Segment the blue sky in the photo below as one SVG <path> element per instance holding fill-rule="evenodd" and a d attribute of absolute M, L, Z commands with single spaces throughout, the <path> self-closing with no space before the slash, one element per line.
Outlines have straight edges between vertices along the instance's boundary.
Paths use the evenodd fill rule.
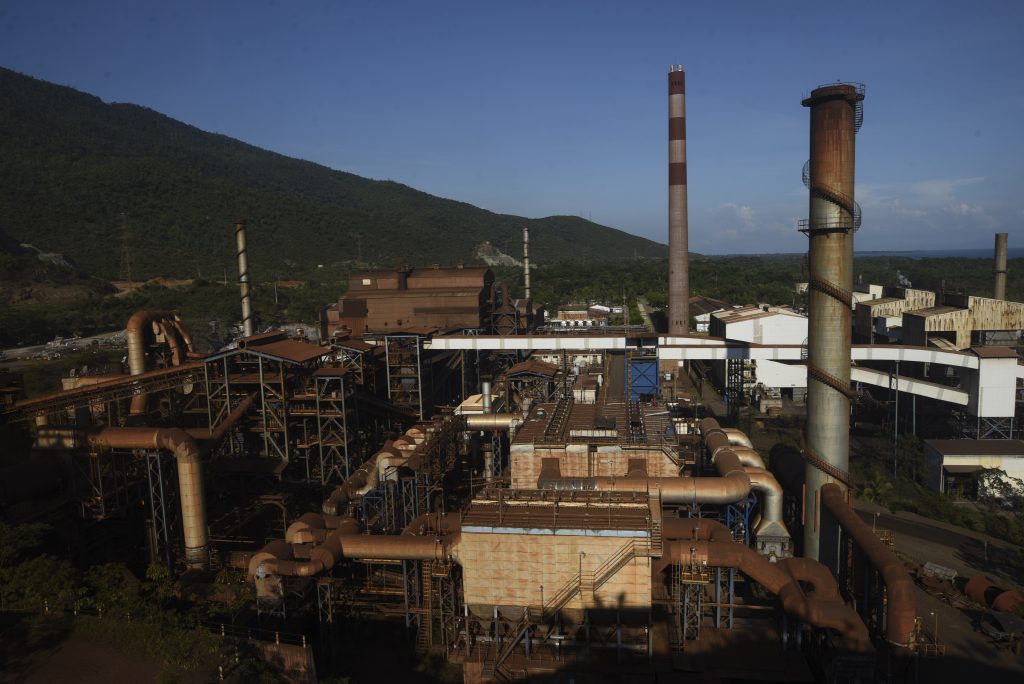
<path fill-rule="evenodd" d="M 1024 7 L 1024 2 L 683 2 L 488 2 L 302 2 L 254 0 L 247 2 L 63 2 L 0 0 L 0 65 L 116 101 L 141 104 L 203 129 L 225 134 L 265 148 L 373 178 L 390 179 L 492 210 L 534 217 L 570 213 L 663 242 L 667 239 L 667 69 L 680 62 L 687 70 L 687 121 L 691 249 L 705 253 L 796 252 L 807 248 L 795 225 L 808 209 L 799 171 L 808 154 L 808 114 L 799 101 L 813 86 L 838 79 L 866 83 L 865 122 L 858 139 L 857 198 L 865 211 L 857 250 L 988 248 L 996 231 L 1010 232 L 1010 247 L 1024 245 Z"/>

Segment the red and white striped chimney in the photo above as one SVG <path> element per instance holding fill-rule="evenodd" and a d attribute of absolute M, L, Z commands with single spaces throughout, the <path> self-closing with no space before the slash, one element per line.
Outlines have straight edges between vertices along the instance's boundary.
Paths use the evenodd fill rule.
<path fill-rule="evenodd" d="M 689 332 L 688 233 L 686 151 L 685 101 L 685 75 L 682 65 L 671 67 L 668 76 L 669 92 L 669 311 L 668 334 L 686 336 Z"/>

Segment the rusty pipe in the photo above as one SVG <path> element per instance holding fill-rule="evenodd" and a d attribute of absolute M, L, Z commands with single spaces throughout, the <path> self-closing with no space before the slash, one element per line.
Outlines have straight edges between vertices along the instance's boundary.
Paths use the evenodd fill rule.
<path fill-rule="evenodd" d="M 192 338 L 190 332 L 178 316 L 176 316 L 169 321 L 178 332 L 185 345 L 186 350 L 189 355 L 195 352 Z"/>
<path fill-rule="evenodd" d="M 204 490 L 199 448 L 194 439 L 180 428 L 107 428 L 88 437 L 91 444 L 110 448 L 166 450 L 171 452 L 176 460 L 186 561 L 190 568 L 204 568 L 208 563 L 208 537 Z"/>
<path fill-rule="evenodd" d="M 604 476 L 581 478 L 556 476 L 554 467 L 557 463 L 547 465 L 547 459 L 538 482 L 538 489 L 594 490 L 603 491 L 641 491 L 660 490 L 662 502 L 670 504 L 705 503 L 724 504 L 735 503 L 746 498 L 751 488 L 751 481 L 735 454 L 728 450 L 720 450 L 714 464 L 720 477 L 621 478 Z"/>
<path fill-rule="evenodd" d="M 488 430 L 511 431 L 518 427 L 522 420 L 521 414 L 515 413 L 485 413 L 483 414 L 471 414 L 465 416 L 467 427 L 474 430 Z"/>
<path fill-rule="evenodd" d="M 360 531 L 358 521 L 349 517 L 323 515 L 310 512 L 301 516 L 287 528 L 284 540 L 291 544 L 322 543 L 331 533 L 344 534 L 356 534 Z"/>
<path fill-rule="evenodd" d="M 331 569 L 342 559 L 383 560 L 447 560 L 453 552 L 452 546 L 455 536 L 376 535 L 352 534 L 339 530 L 328 535 L 323 542 L 313 547 L 307 560 L 296 560 L 293 545 L 287 545 L 287 550 L 278 542 L 273 542 L 254 554 L 249 563 L 249 577 L 257 576 L 261 567 L 265 574 L 303 577 L 312 576 Z"/>
<path fill-rule="evenodd" d="M 201 449 L 204 454 L 219 443 L 248 411 L 256 400 L 257 394 L 252 393 L 246 397 L 212 430 L 208 428 L 186 428 L 185 431 L 194 439 L 203 442 Z"/>
<path fill-rule="evenodd" d="M 138 310 L 130 317 L 126 325 L 126 336 L 128 355 L 129 375 L 139 375 L 146 371 L 145 351 L 146 347 L 146 325 L 150 326 L 151 331 L 153 324 L 165 319 L 174 320 L 178 315 L 172 311 L 154 310 Z"/>
<path fill-rule="evenodd" d="M 900 652 L 909 646 L 914 628 L 915 617 L 914 602 L 914 585 L 904 565 L 857 515 L 847 503 L 844 491 L 837 485 L 831 483 L 821 486 L 821 504 L 837 521 L 841 529 L 849 535 L 871 565 L 881 574 L 886 587 L 887 598 L 886 617 L 886 640 Z"/>
<path fill-rule="evenodd" d="M 174 319 L 177 315 L 172 311 L 154 310 L 138 310 L 130 317 L 126 325 L 127 355 L 130 375 L 139 375 L 146 372 L 146 339 L 147 325 L 151 332 L 153 325 L 165 319 Z M 130 407 L 130 415 L 140 415 L 146 412 L 147 397 L 146 393 L 132 396 Z"/>
<path fill-rule="evenodd" d="M 791 568 L 771 563 L 751 548 L 731 541 L 673 540 L 667 542 L 660 566 L 675 564 L 736 568 L 779 598 L 785 613 L 816 627 L 834 629 L 840 633 L 847 648 L 852 651 L 866 653 L 873 651 L 867 628 L 853 609 L 838 601 L 824 599 L 832 592 L 823 588 L 818 596 L 818 589 L 810 596 L 806 595 L 793 575 L 786 571 Z M 793 566 L 794 571 L 818 581 L 824 577 L 820 572 L 809 573 L 804 565 Z"/>
<path fill-rule="evenodd" d="M 375 453 L 355 470 L 346 481 L 334 489 L 322 505 L 322 513 L 329 515 L 338 515 L 341 507 L 360 495 L 364 494 L 377 486 L 379 476 L 378 461 L 383 454 L 394 456 L 401 456 L 400 452 L 392 446 L 393 442 L 389 440 L 379 451 Z"/>
<path fill-rule="evenodd" d="M 177 329 L 166 318 L 153 322 L 163 335 L 171 352 L 172 366 L 179 366 L 183 363 L 185 356 L 177 337 Z"/>

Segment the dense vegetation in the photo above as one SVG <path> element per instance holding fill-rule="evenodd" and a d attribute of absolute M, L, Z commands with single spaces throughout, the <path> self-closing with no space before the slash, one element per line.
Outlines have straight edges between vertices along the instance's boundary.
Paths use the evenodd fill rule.
<path fill-rule="evenodd" d="M 18 279 L 19 287 L 39 290 L 67 282 L 76 284 L 71 296 L 58 299 L 45 296 L 0 306 L 0 347 L 42 343 L 56 336 L 86 335 L 117 329 L 139 308 L 179 309 L 203 350 L 222 344 L 238 317 L 237 287 L 233 281 L 194 279 L 183 287 L 172 288 L 151 284 L 123 296 L 111 297 L 109 285 L 67 269 L 39 262 L 35 257 L 0 255 L 0 291 L 5 272 Z M 642 296 L 655 308 L 666 304 L 667 262 L 663 259 L 624 259 L 613 261 L 542 262 L 532 273 L 533 298 L 552 307 L 560 304 L 597 301 L 615 304 Z M 732 303 L 794 304 L 794 284 L 806 279 L 802 255 L 730 256 L 707 257 L 691 254 L 691 295 L 704 295 Z M 901 274 L 916 287 L 962 291 L 981 296 L 991 296 L 993 279 L 989 260 L 957 258 L 931 259 L 874 256 L 855 259 L 856 271 L 866 283 L 894 283 Z M 257 284 L 254 301 L 260 327 L 287 322 L 315 324 L 321 307 L 336 300 L 345 291 L 349 267 L 337 266 L 320 269 L 299 288 L 277 288 L 276 301 L 272 283 Z M 1009 299 L 1024 299 L 1024 260 L 1010 260 L 1007 289 Z M 522 295 L 522 269 L 495 266 L 496 277 L 510 284 L 514 294 Z M 24 264 L 35 261 L 39 267 Z"/>
<path fill-rule="evenodd" d="M 25 660 L 33 651 L 45 649 L 73 634 L 79 639 L 103 641 L 132 656 L 148 658 L 163 669 L 162 679 L 173 680 L 190 671 L 213 669 L 225 644 L 200 626 L 207 621 L 232 623 L 234 615 L 251 603 L 252 586 L 236 573 L 222 571 L 215 580 L 216 596 L 199 603 L 188 600 L 179 581 L 163 566 L 151 564 L 141 580 L 121 563 L 109 563 L 82 569 L 50 552 L 53 529 L 43 524 L 9 525 L 0 521 L 0 619 L 7 628 L 0 654 L 15 677 L 29 665 Z M 262 663 L 247 657 L 242 667 L 263 669 Z"/>
<path fill-rule="evenodd" d="M 653 257 L 664 256 L 665 246 L 575 217 L 560 216 L 534 220 L 489 212 L 465 203 L 438 198 L 394 182 L 372 180 L 266 151 L 224 136 L 207 133 L 140 106 L 105 103 L 95 97 L 0 68 L 0 231 L 47 251 L 64 253 L 91 274 L 108 279 L 119 277 L 126 244 L 135 278 L 213 276 L 234 265 L 233 221 L 248 216 L 251 258 L 265 278 L 305 273 L 316 264 L 364 263 L 379 264 L 474 261 L 477 247 L 487 241 L 507 254 L 521 254 L 521 227 L 530 225 L 533 254 L 542 261 L 569 254 L 588 259 L 607 259 L 623 254 Z"/>

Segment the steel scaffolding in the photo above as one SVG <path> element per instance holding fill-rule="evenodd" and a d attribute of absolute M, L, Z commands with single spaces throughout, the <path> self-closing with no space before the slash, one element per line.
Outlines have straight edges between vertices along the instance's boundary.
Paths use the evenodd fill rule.
<path fill-rule="evenodd" d="M 424 387 L 429 368 L 424 368 L 421 353 L 423 335 L 405 334 L 384 335 L 385 344 L 388 396 L 392 405 L 410 410 L 416 414 L 420 420 L 424 420 Z"/>

